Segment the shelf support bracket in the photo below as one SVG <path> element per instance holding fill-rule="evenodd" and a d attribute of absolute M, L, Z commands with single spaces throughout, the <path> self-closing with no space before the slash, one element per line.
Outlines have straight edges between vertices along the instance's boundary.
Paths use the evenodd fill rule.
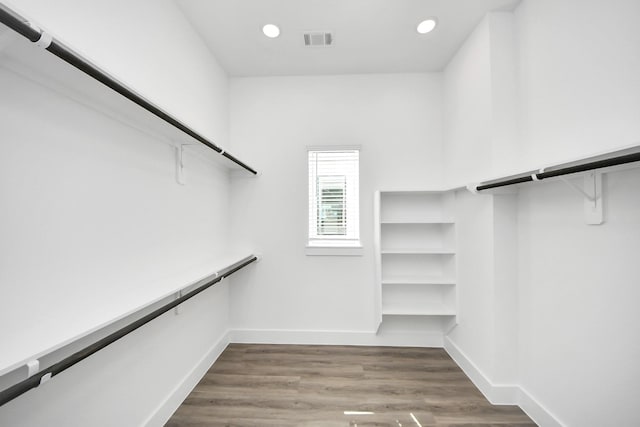
<path fill-rule="evenodd" d="M 585 176 L 584 189 L 579 186 L 571 181 L 563 177 L 559 177 L 563 182 L 584 196 L 585 200 L 592 202 L 592 203 L 596 201 L 596 197 L 588 193 L 585 189 L 588 188 L 593 189 L 595 188 L 590 186 L 591 183 L 586 178 Z M 595 194 L 595 192 L 592 193 Z"/>
<path fill-rule="evenodd" d="M 176 148 L 176 179 L 177 183 L 181 185 L 185 185 L 186 181 L 184 166 L 184 146 L 195 145 L 193 144 L 177 144 L 175 150 Z"/>
<path fill-rule="evenodd" d="M 183 185 L 185 184 L 184 163 L 184 146 L 185 145 L 181 144 L 176 147 L 176 180 L 178 184 Z"/>
<path fill-rule="evenodd" d="M 562 182 L 568 185 L 572 188 L 580 193 L 584 198 L 584 213 L 586 225 L 599 225 L 603 223 L 602 188 L 602 173 L 594 171 L 591 171 L 583 177 L 583 188 L 564 178 L 561 178 Z"/>

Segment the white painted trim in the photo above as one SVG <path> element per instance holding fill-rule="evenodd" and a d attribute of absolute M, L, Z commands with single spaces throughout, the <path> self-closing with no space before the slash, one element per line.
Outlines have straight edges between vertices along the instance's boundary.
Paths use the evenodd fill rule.
<path fill-rule="evenodd" d="M 226 348 L 228 346 L 230 334 L 228 330 L 206 353 L 197 363 L 158 406 L 143 423 L 142 425 L 146 427 L 164 426 L 166 423 L 205 374 Z"/>
<path fill-rule="evenodd" d="M 376 331 L 348 331 L 314 330 L 244 329 L 235 329 L 230 331 L 230 342 L 235 343 L 286 344 L 317 345 L 391 346 L 416 347 L 432 347 L 443 348 L 442 334 L 438 332 L 425 333 L 404 332 L 381 334 L 376 335 Z"/>
<path fill-rule="evenodd" d="M 327 144 L 325 145 L 306 145 L 306 151 L 328 151 L 335 150 L 339 151 L 348 150 L 357 150 L 362 151 L 362 145 L 353 145 Z"/>
<path fill-rule="evenodd" d="M 554 415 L 530 394 L 520 386 L 516 384 L 493 384 L 488 378 L 449 337 L 444 337 L 444 347 L 447 352 L 457 364 L 491 403 L 497 405 L 517 405 L 537 424 L 542 427 L 566 427 Z"/>
<path fill-rule="evenodd" d="M 495 405 L 518 405 L 519 386 L 514 384 L 493 384 L 474 362 L 452 341 L 450 337 L 445 337 L 444 342 L 444 348 L 451 357 L 490 402 Z"/>
<path fill-rule="evenodd" d="M 551 414 L 551 412 L 525 390 L 521 387 L 519 388 L 518 405 L 537 425 L 544 427 L 565 427 L 566 425 L 559 421 L 558 418 Z"/>
<path fill-rule="evenodd" d="M 306 252 L 305 252 L 307 256 L 362 256 L 363 252 L 363 246 L 330 246 L 310 245 L 306 247 Z"/>

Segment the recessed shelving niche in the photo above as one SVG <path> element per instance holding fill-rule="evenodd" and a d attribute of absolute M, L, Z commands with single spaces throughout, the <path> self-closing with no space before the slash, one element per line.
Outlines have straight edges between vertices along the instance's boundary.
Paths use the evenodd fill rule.
<path fill-rule="evenodd" d="M 442 334 L 454 324 L 457 311 L 456 296 L 456 274 L 455 253 L 456 231 L 453 213 L 454 192 L 413 191 L 379 191 L 375 197 L 375 235 L 377 266 L 376 272 L 378 331 L 383 323 L 393 323 L 388 320 L 403 317 L 409 322 L 426 317 L 441 318 L 445 320 L 429 323 L 436 326 L 438 333 Z"/>

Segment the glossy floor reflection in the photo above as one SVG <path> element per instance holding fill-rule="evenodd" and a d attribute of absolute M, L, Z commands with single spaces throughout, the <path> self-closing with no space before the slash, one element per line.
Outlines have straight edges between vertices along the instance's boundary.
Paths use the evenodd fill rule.
<path fill-rule="evenodd" d="M 426 412 L 399 412 L 377 413 L 357 415 L 346 415 L 349 420 L 347 425 L 346 419 L 343 425 L 353 427 L 377 426 L 402 427 L 406 426 L 409 427 L 432 426 L 437 424 L 432 413 Z"/>
<path fill-rule="evenodd" d="M 166 426 L 241 426 L 370 427 L 485 426 L 536 426 L 517 406 L 491 406 L 443 349 L 384 347 L 260 345 L 244 345 L 234 344 L 229 346 L 168 422 Z"/>

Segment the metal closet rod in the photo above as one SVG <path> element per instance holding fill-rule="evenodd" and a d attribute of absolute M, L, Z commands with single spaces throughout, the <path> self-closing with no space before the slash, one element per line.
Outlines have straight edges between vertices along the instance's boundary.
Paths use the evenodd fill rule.
<path fill-rule="evenodd" d="M 640 161 L 640 152 L 608 158 L 585 163 L 578 165 L 561 168 L 552 171 L 535 173 L 529 175 L 478 185 L 475 190 L 479 191 L 486 190 L 505 186 L 541 180 L 549 178 L 581 172 L 630 163 Z"/>
<path fill-rule="evenodd" d="M 232 274 L 257 260 L 256 256 L 252 255 L 220 271 L 214 275 L 202 280 L 198 287 L 179 298 L 168 303 L 139 319 L 84 348 L 28 378 L 0 392 L 0 406 L 5 404 L 32 389 L 47 381 L 52 377 L 62 372 L 151 321 L 163 314 L 202 292 Z"/>
<path fill-rule="evenodd" d="M 42 46 L 49 52 L 113 90 L 196 140 L 209 148 L 222 155 L 236 164 L 255 175 L 257 171 L 222 149 L 162 110 L 114 79 L 78 55 L 58 41 L 43 32 L 37 27 L 4 5 L 0 2 L 0 21 L 32 42 Z"/>

